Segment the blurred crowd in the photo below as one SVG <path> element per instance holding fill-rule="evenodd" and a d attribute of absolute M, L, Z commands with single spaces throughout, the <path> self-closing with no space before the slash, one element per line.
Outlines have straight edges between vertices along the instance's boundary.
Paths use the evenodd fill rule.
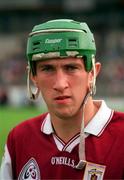
<path fill-rule="evenodd" d="M 95 36 L 97 49 L 96 60 L 101 62 L 102 64 L 102 70 L 97 82 L 98 86 L 98 94 L 101 94 L 109 96 L 110 95 L 120 96 L 123 94 L 124 84 L 124 53 L 124 32 L 116 31 L 115 33 L 111 32 L 104 35 L 98 32 L 94 33 Z M 3 48 L 7 51 L 3 52 L 9 55 L 7 56 L 1 56 L 0 63 L 0 70 L 1 74 L 0 79 L 0 100 L 2 95 L 3 96 L 5 96 L 5 93 L 3 93 L 3 89 L 6 89 L 11 86 L 26 86 L 26 68 L 27 64 L 26 53 L 26 46 L 27 36 L 24 41 L 23 45 L 22 47 L 22 42 L 21 35 L 19 39 L 18 37 L 18 43 L 17 43 L 20 47 L 20 51 L 17 51 L 16 45 L 15 43 L 15 48 L 13 48 L 13 50 L 10 54 L 10 47 L 9 45 Z M 4 103 L 2 101 L 1 99 L 0 102 L 0 103 Z M 7 43 L 9 44 L 8 40 Z"/>
<path fill-rule="evenodd" d="M 97 52 L 96 56 L 96 60 L 102 62 L 102 70 L 97 81 L 97 96 L 117 96 L 122 97 L 124 93 L 124 37 L 124 10 L 123 12 L 124 5 L 123 1 L 119 0 L 100 0 L 60 0 L 61 1 L 55 0 L 33 0 L 21 1 L 13 0 L 12 2 L 7 1 L 0 1 L 0 65 L 0 104 L 5 104 L 14 100 L 17 100 L 23 104 L 22 98 L 24 101 L 26 98 L 26 68 L 27 64 L 26 55 L 26 46 L 28 34 L 31 29 L 34 25 L 45 21 L 50 19 L 63 18 L 72 18 L 76 20 L 82 21 L 86 21 L 92 30 L 94 34 L 96 42 Z"/>

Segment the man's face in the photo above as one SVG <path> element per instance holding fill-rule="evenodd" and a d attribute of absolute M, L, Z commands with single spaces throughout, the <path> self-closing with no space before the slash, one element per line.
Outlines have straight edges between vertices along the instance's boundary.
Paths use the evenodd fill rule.
<path fill-rule="evenodd" d="M 75 115 L 80 112 L 80 107 L 86 94 L 88 90 L 88 86 L 91 76 L 91 74 L 86 72 L 85 69 L 82 59 L 72 58 L 68 58 L 64 59 L 58 59 L 42 61 L 38 61 L 36 65 L 36 74 L 37 75 L 33 76 L 33 80 L 37 85 L 37 86 L 40 90 L 45 101 L 50 112 L 55 115 L 62 118 L 67 118 L 71 117 Z"/>

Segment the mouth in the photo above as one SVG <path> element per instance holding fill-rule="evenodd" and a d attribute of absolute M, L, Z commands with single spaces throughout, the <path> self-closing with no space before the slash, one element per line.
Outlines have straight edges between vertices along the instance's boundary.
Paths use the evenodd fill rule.
<path fill-rule="evenodd" d="M 70 96 L 59 96 L 54 99 L 56 100 L 65 100 L 70 98 Z"/>
<path fill-rule="evenodd" d="M 58 96 L 54 98 L 54 99 L 57 104 L 60 104 L 63 105 L 61 104 L 65 105 L 66 103 L 66 105 L 71 103 L 71 97 L 69 96 Z"/>

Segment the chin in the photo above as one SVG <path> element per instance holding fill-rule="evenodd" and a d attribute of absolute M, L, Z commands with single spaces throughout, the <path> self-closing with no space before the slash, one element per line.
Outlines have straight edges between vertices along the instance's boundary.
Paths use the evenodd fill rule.
<path fill-rule="evenodd" d="M 78 114 L 73 111 L 64 111 L 66 112 L 62 111 L 60 112 L 56 111 L 55 114 L 58 118 L 65 119 L 69 119 L 75 116 L 75 115 Z"/>

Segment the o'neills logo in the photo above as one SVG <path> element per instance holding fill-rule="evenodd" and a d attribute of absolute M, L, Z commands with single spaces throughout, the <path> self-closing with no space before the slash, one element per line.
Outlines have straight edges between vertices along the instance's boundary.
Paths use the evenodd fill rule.
<path fill-rule="evenodd" d="M 74 168 L 75 164 L 75 161 L 73 159 L 66 157 L 52 157 L 51 160 L 51 164 L 54 165 L 64 165 L 69 166 Z"/>
<path fill-rule="evenodd" d="M 59 43 L 63 40 L 61 39 L 47 39 L 46 38 L 45 43 Z"/>

